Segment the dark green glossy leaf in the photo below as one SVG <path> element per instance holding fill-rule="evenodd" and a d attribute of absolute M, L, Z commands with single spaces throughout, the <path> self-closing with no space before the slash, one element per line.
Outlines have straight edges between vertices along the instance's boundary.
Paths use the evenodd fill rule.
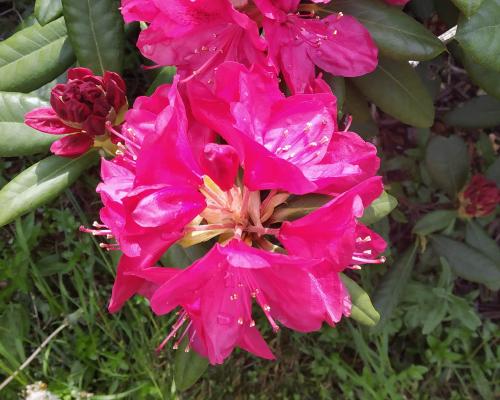
<path fill-rule="evenodd" d="M 379 312 L 381 316 L 380 321 L 376 328 L 378 330 L 382 329 L 390 318 L 394 310 L 399 302 L 405 288 L 410 278 L 415 262 L 418 247 L 416 242 L 401 255 L 393 266 L 389 266 L 388 271 L 384 276 L 375 291 L 373 298 L 375 307 Z"/>
<path fill-rule="evenodd" d="M 208 367 L 209 363 L 207 358 L 202 357 L 192 350 L 185 352 L 184 349 L 186 348 L 187 340 L 184 340 L 179 349 L 176 351 L 174 369 L 174 379 L 177 391 L 184 391 L 191 387 L 204 373 Z"/>
<path fill-rule="evenodd" d="M 0 190 L 0 226 L 7 224 L 22 215 L 48 202 L 56 197 L 75 181 L 81 173 L 98 160 L 98 154 L 94 150 L 77 158 L 64 158 L 53 156 L 47 158 L 33 165 L 18 175 Z"/>
<path fill-rule="evenodd" d="M 448 138 L 438 136 L 431 139 L 427 147 L 425 159 L 427 169 L 431 178 L 438 187 L 446 191 L 449 195 L 453 196 L 461 190 L 464 185 L 467 178 L 469 167 L 469 157 L 466 144 L 459 136 L 452 136 Z"/>
<path fill-rule="evenodd" d="M 475 14 L 469 18 L 462 16 L 459 20 L 456 38 L 465 50 L 467 54 L 477 62 L 488 68 L 490 68 L 500 72 L 500 0 L 484 0 L 482 4 Z"/>
<path fill-rule="evenodd" d="M 370 225 L 378 221 L 388 215 L 397 206 L 398 202 L 393 196 L 384 191 L 369 207 L 365 209 L 363 216 L 360 220 L 364 225 Z"/>
<path fill-rule="evenodd" d="M 171 66 L 167 66 L 169 67 L 163 67 L 157 75 L 156 77 L 149 88 L 148 87 L 147 96 L 152 95 L 155 90 L 161 85 L 171 83 L 176 73 L 176 68 Z"/>
<path fill-rule="evenodd" d="M 169 248 L 169 250 L 162 256 L 161 260 L 164 265 L 168 267 L 181 268 L 183 269 L 188 267 L 194 262 L 205 255 L 211 247 L 206 243 L 201 243 L 196 245 L 185 248 L 177 244 L 175 244 Z"/>
<path fill-rule="evenodd" d="M 374 120 L 370 110 L 370 106 L 367 100 L 361 92 L 355 87 L 353 83 L 348 80 L 345 80 L 345 87 L 346 89 L 344 107 L 344 114 L 348 114 L 352 116 L 353 119 L 352 124 L 352 131 L 356 132 L 366 139 L 370 138 L 378 134 L 378 128 Z"/>
<path fill-rule="evenodd" d="M 340 276 L 350 295 L 352 304 L 351 314 L 351 318 L 365 325 L 372 326 L 376 325 L 380 319 L 380 315 L 373 306 L 369 296 L 357 283 L 345 275 L 341 273 Z"/>
<path fill-rule="evenodd" d="M 381 57 L 376 70 L 369 74 L 352 80 L 358 89 L 370 100 L 387 113 L 407 124 L 423 128 L 429 127 L 433 124 L 435 112 L 432 97 L 412 67 L 406 62 L 398 62 Z"/>
<path fill-rule="evenodd" d="M 35 5 L 34 13 L 37 20 L 41 25 L 45 25 L 50 22 L 56 19 L 62 15 L 62 5 L 61 0 L 36 0 Z"/>
<path fill-rule="evenodd" d="M 0 43 L 0 91 L 8 91 L 29 92 L 36 89 L 62 74 L 74 61 L 74 55 L 68 40 L 63 17 L 44 26 L 34 25 L 22 30 Z"/>
<path fill-rule="evenodd" d="M 68 34 L 79 62 L 82 66 L 92 69 L 94 73 L 101 75 L 107 70 L 121 73 L 124 54 L 124 28 L 123 19 L 118 9 L 118 3 L 113 0 L 62 0 L 64 15 L 68 29 Z"/>
<path fill-rule="evenodd" d="M 473 15 L 479 8 L 483 2 L 483 0 L 451 0 L 456 6 L 465 16 L 469 17 Z"/>
<path fill-rule="evenodd" d="M 500 100 L 487 95 L 483 95 L 470 99 L 463 104 L 445 114 L 444 119 L 445 123 L 452 126 L 464 128 L 485 128 L 500 125 Z"/>
<path fill-rule="evenodd" d="M 45 151 L 50 147 L 51 143 L 58 139 L 58 136 L 46 134 L 35 130 L 24 124 L 24 114 L 35 108 L 46 106 L 47 103 L 34 96 L 18 93 L 4 92 L 0 92 L 0 157 L 7 157 L 33 154 Z"/>
<path fill-rule="evenodd" d="M 310 194 L 298 197 L 294 197 L 287 201 L 285 206 L 278 207 L 271 218 L 272 223 L 288 220 L 291 221 L 302 217 L 308 214 L 327 203 L 332 198 L 328 196 L 317 194 Z"/>
<path fill-rule="evenodd" d="M 486 177 L 491 180 L 495 181 L 497 184 L 497 186 L 500 186 L 500 157 L 497 157 L 493 164 L 489 167 L 486 173 Z"/>
<path fill-rule="evenodd" d="M 385 54 L 391 57 L 402 61 L 413 60 L 422 61 L 432 59 L 445 50 L 445 47 L 437 37 L 436 37 L 422 25 L 396 7 L 390 6 L 379 0 L 335 0 L 330 3 L 333 9 L 355 17 L 369 30 L 381 51 Z"/>
<path fill-rule="evenodd" d="M 500 248 L 498 245 L 477 222 L 471 220 L 467 222 L 466 231 L 466 238 L 465 236 L 466 243 L 482 253 L 488 257 L 498 265 L 500 266 Z"/>
<path fill-rule="evenodd" d="M 477 282 L 483 284 L 492 290 L 500 290 L 500 267 L 482 253 L 467 245 L 442 235 L 432 235 L 431 239 L 433 247 L 437 254 L 445 258 L 456 275 L 473 282 Z"/>
<path fill-rule="evenodd" d="M 413 233 L 424 236 L 444 229 L 448 227 L 457 217 L 457 210 L 437 210 L 429 213 L 420 218 L 415 225 L 413 229 Z"/>

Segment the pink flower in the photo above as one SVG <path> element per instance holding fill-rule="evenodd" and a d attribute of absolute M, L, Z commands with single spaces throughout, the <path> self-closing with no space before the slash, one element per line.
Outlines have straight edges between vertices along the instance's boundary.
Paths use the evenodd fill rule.
<path fill-rule="evenodd" d="M 475 174 L 459 195 L 460 205 L 460 214 L 467 217 L 481 217 L 491 214 L 496 208 L 500 202 L 500 191 L 494 181 L 486 179 L 482 174 Z"/>
<path fill-rule="evenodd" d="M 68 71 L 68 82 L 64 84 L 58 84 L 52 89 L 50 101 L 52 107 L 35 109 L 26 114 L 25 123 L 33 128 L 43 132 L 59 135 L 66 135 L 52 144 L 51 151 L 59 156 L 73 157 L 83 154 L 93 145 L 96 138 L 106 134 L 106 123 L 119 124 L 123 121 L 123 115 L 127 108 L 127 100 L 125 94 L 125 84 L 118 74 L 106 71 L 103 77 L 93 75 L 91 70 L 84 68 L 74 68 Z"/>
<path fill-rule="evenodd" d="M 337 271 L 341 271 L 348 266 L 356 266 L 360 264 L 367 264 L 385 262 L 384 258 L 377 258 L 385 249 L 385 242 L 376 234 L 357 221 L 363 214 L 364 208 L 373 202 L 381 193 L 383 189 L 381 177 L 373 177 L 363 182 L 304 217 L 292 222 L 285 221 L 280 230 L 278 238 L 289 254 L 302 256 L 307 258 L 326 259 L 331 266 Z"/>
<path fill-rule="evenodd" d="M 355 18 L 339 13 L 334 13 L 323 19 L 316 18 L 316 12 L 320 7 L 313 5 L 303 5 L 304 12 L 309 10 L 309 14 L 299 13 L 299 0 L 289 0 L 274 1 L 266 0 L 255 0 L 256 4 L 265 16 L 263 23 L 264 30 L 271 58 L 284 75 L 286 83 L 294 93 L 301 93 L 312 92 L 312 87 L 316 76 L 315 66 L 335 75 L 350 77 L 363 75 L 373 71 L 378 63 L 378 50 L 368 31 Z M 329 1 L 315 1 L 319 3 Z"/>
<path fill-rule="evenodd" d="M 280 92 L 278 82 L 274 74 L 257 67 L 250 71 L 240 64 L 228 62 L 220 66 L 216 73 L 213 91 L 199 82 L 191 82 L 187 87 L 195 117 L 215 130 L 236 150 L 243 161 L 245 172 L 245 185 L 251 190 L 280 189 L 296 194 L 318 191 L 322 193 L 337 194 L 374 175 L 380 166 L 375 147 L 351 132 L 338 132 L 336 124 L 336 100 L 331 91 L 313 94 L 298 94 L 287 98 Z M 321 82 L 315 84 L 325 90 Z"/>
<path fill-rule="evenodd" d="M 144 55 L 161 65 L 176 65 L 182 78 L 187 79 L 194 77 L 207 81 L 211 79 L 214 68 L 225 60 L 233 60 L 249 65 L 256 63 L 266 63 L 265 51 L 265 42 L 260 38 L 256 23 L 243 13 L 237 12 L 229 0 L 173 0 L 166 2 L 162 1 L 134 0 L 122 0 L 122 12 L 127 22 L 139 20 L 150 23 L 147 29 L 141 32 L 138 43 L 138 47 Z"/>
<path fill-rule="evenodd" d="M 273 355 L 257 329 L 252 314 L 252 298 L 258 304 L 276 332 L 279 328 L 277 321 L 292 329 L 304 332 L 318 330 L 324 321 L 332 325 L 339 321 L 342 315 L 350 313 L 350 304 L 347 293 L 338 276 L 324 269 L 322 261 L 282 255 L 252 248 L 235 239 L 223 247 L 218 244 L 205 256 L 187 269 L 165 279 L 163 284 L 151 295 L 151 305 L 156 314 L 163 315 L 178 307 L 182 308 L 178 321 L 162 345 L 180 332 L 175 348 L 187 335 L 190 347 L 209 359 L 212 364 L 220 364 L 229 356 L 235 347 L 240 347 L 262 358 L 273 359 Z M 150 271 L 144 270 L 137 275 L 149 280 Z M 157 274 L 157 269 L 153 269 L 152 273 Z"/>

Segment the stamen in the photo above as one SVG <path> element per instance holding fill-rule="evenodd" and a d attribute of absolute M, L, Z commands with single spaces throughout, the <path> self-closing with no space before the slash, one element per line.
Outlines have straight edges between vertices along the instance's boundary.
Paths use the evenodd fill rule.
<path fill-rule="evenodd" d="M 167 336 L 156 349 L 157 353 L 161 351 L 171 338 L 175 337 L 175 336 L 177 332 L 182 326 L 186 320 L 187 318 L 187 314 L 184 310 L 179 318 L 174 324 L 170 332 Z"/>

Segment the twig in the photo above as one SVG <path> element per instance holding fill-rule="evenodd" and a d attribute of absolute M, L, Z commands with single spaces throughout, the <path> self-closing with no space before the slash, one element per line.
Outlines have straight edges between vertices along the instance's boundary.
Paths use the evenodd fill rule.
<path fill-rule="evenodd" d="M 16 371 L 0 384 L 0 391 L 6 387 L 11 381 L 15 379 L 15 377 L 33 361 L 37 356 L 51 341 L 55 337 L 64 329 L 69 326 L 68 320 L 65 320 L 62 325 L 58 327 L 55 331 L 44 340 L 41 344 L 25 361 Z"/>
<path fill-rule="evenodd" d="M 455 38 L 457 30 L 457 25 L 456 25 L 451 28 L 442 34 L 438 36 L 438 38 L 443 44 L 447 44 Z M 420 61 L 409 61 L 409 62 L 412 67 L 416 67 L 419 65 Z"/>

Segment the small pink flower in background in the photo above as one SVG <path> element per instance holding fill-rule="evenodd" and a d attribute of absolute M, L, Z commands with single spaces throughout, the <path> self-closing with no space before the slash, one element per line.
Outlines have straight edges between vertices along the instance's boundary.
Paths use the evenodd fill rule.
<path fill-rule="evenodd" d="M 122 14 L 127 22 L 139 20 L 150 23 L 147 29 L 141 32 L 137 45 L 145 56 L 160 65 L 175 65 L 182 79 L 195 78 L 210 81 L 216 66 L 227 60 L 236 61 L 249 65 L 266 62 L 264 51 L 266 46 L 264 41 L 260 38 L 257 24 L 246 15 L 236 10 L 229 0 L 177 0 L 153 2 L 146 0 L 122 0 Z"/>
<path fill-rule="evenodd" d="M 316 16 L 316 9 L 322 9 L 314 5 L 304 5 L 307 14 L 300 12 L 299 1 L 293 0 L 280 1 L 256 0 L 256 4 L 264 14 L 263 25 L 266 39 L 268 43 L 271 58 L 283 74 L 288 85 L 293 93 L 304 93 L 311 92 L 316 75 L 315 66 L 333 74 L 339 76 L 351 77 L 363 75 L 373 71 L 378 63 L 378 50 L 368 31 L 354 18 L 338 12 L 321 19 Z"/>
<path fill-rule="evenodd" d="M 210 84 L 216 67 L 226 61 L 236 61 L 248 67 L 254 65 L 271 66 L 282 72 L 287 84 L 294 93 L 312 92 L 316 75 L 315 66 L 336 75 L 351 77 L 365 74 L 374 70 L 378 61 L 378 51 L 367 29 L 352 17 L 326 10 L 315 4 L 299 5 L 299 0 L 283 0 L 279 1 L 259 0 L 252 2 L 237 0 L 178 0 L 167 2 L 155 2 L 144 0 L 122 0 L 122 12 L 127 22 L 139 20 L 151 23 L 140 35 L 138 46 L 143 54 L 160 65 L 175 65 L 184 80 L 197 79 Z M 320 20 L 315 11 L 328 12 L 332 14 Z M 263 36 L 259 36 L 259 29 L 263 27 Z M 313 3 L 329 3 L 317 0 Z"/>
<path fill-rule="evenodd" d="M 65 136 L 53 143 L 50 149 L 54 154 L 69 157 L 73 157 L 83 154 L 93 146 L 95 140 L 107 133 L 106 124 L 118 125 L 122 122 L 127 106 L 126 92 L 125 84 L 118 74 L 106 71 L 103 77 L 95 76 L 90 69 L 82 68 L 74 68 L 68 71 L 68 82 L 64 84 L 58 84 L 52 89 L 50 101 L 51 107 L 39 108 L 31 111 L 25 115 L 25 123 L 33 128 L 46 133 Z"/>
<path fill-rule="evenodd" d="M 461 215 L 468 217 L 481 217 L 492 213 L 496 208 L 500 202 L 500 191 L 494 181 L 489 180 L 480 174 L 475 174 L 459 195 L 460 205 L 459 211 Z"/>

